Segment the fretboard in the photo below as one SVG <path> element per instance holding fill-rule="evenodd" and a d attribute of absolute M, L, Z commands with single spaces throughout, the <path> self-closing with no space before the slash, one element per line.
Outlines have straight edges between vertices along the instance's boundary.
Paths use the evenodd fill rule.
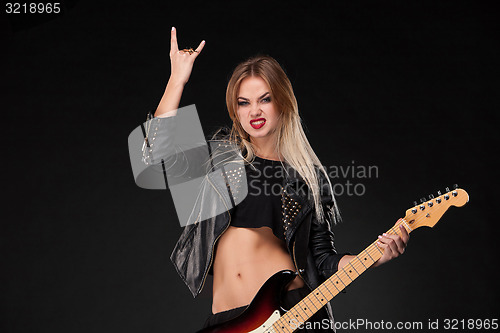
<path fill-rule="evenodd" d="M 314 290 L 307 296 L 288 311 L 273 324 L 271 332 L 291 332 L 295 331 L 297 324 L 304 323 L 338 294 L 363 273 L 378 260 L 382 257 L 383 249 L 377 245 L 378 240 L 371 244 L 365 249 Z M 402 224 L 409 233 L 413 230 L 403 218 L 393 227 L 386 234 L 401 235 L 399 227 Z"/>

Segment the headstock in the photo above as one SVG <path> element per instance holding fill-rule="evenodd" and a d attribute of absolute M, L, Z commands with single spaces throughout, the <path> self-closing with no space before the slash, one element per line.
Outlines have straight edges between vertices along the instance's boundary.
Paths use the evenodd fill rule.
<path fill-rule="evenodd" d="M 467 203 L 469 199 L 468 193 L 464 190 L 455 185 L 455 189 L 451 191 L 446 187 L 447 192 L 442 195 L 439 191 L 437 197 L 430 195 L 427 201 L 423 197 L 420 204 L 414 202 L 415 206 L 407 210 L 404 219 L 411 230 L 424 226 L 433 227 L 448 209 L 451 206 L 461 207 Z"/>

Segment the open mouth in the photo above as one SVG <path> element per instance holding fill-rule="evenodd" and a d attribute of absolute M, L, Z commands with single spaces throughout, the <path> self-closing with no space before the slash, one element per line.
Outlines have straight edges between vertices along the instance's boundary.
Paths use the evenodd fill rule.
<path fill-rule="evenodd" d="M 259 128 L 263 127 L 266 122 L 267 121 L 263 118 L 259 118 L 250 121 L 250 125 L 255 129 L 259 129 Z"/>

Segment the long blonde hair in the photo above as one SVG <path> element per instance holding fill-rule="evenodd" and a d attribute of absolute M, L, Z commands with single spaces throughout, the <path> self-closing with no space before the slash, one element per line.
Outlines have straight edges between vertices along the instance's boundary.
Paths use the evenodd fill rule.
<path fill-rule="evenodd" d="M 340 217 L 329 178 L 323 166 L 310 145 L 304 132 L 299 114 L 297 101 L 290 81 L 282 68 L 274 58 L 266 55 L 260 55 L 252 57 L 241 63 L 234 69 L 226 90 L 226 103 L 230 117 L 233 123 L 230 133 L 230 139 L 237 142 L 247 161 L 252 161 L 255 155 L 255 147 L 251 142 L 248 134 L 243 128 L 237 116 L 238 105 L 237 100 L 241 82 L 248 77 L 261 77 L 270 87 L 272 98 L 280 113 L 280 124 L 277 129 L 276 153 L 284 159 L 292 168 L 296 170 L 306 183 L 312 193 L 317 219 L 323 221 L 324 213 L 321 201 L 321 193 L 323 186 L 328 185 L 334 205 L 328 208 L 333 215 L 333 223 L 337 222 Z M 320 184 L 318 170 L 324 174 L 328 184 Z"/>

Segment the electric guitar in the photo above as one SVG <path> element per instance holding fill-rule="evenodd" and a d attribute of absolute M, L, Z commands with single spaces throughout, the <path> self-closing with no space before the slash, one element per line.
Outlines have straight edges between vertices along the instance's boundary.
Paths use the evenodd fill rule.
<path fill-rule="evenodd" d="M 298 327 L 298 323 L 304 323 L 372 265 L 382 257 L 383 251 L 375 241 L 343 267 L 315 289 L 307 296 L 287 311 L 280 307 L 280 296 L 286 286 L 295 278 L 297 273 L 290 270 L 283 270 L 276 273 L 265 282 L 247 308 L 237 317 L 228 321 L 203 329 L 197 333 L 235 333 L 294 332 Z M 418 228 L 424 226 L 433 227 L 451 206 L 461 207 L 468 202 L 469 197 L 466 191 L 455 186 L 455 190 L 451 191 L 447 188 L 445 194 L 438 193 L 438 197 L 430 196 L 430 200 L 421 199 L 421 205 L 415 202 L 415 206 L 407 210 L 405 217 L 386 233 L 391 234 L 400 234 L 399 226 L 402 225 L 409 233 Z"/>

